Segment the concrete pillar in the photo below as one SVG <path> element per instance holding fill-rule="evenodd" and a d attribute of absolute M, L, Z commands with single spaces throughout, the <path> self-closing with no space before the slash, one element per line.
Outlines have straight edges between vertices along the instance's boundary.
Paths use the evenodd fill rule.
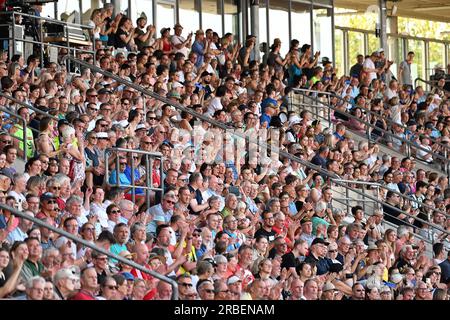
<path fill-rule="evenodd" d="M 259 47 L 260 43 L 259 30 L 259 0 L 253 0 L 255 1 L 251 1 L 251 11 L 250 9 L 251 15 L 251 34 L 252 34 L 256 36 L 255 50 L 255 58 L 256 60 L 260 60 L 260 52 Z"/>
<path fill-rule="evenodd" d="M 114 6 L 114 16 L 118 14 L 120 11 L 120 6 L 121 0 L 116 0 L 112 0 L 111 2 Z M 123 1 L 128 1 L 126 0 L 122 0 Z"/>
<path fill-rule="evenodd" d="M 386 51 L 387 45 L 387 15 L 386 0 L 379 0 L 380 14 L 380 19 L 379 17 L 380 23 L 380 47 L 384 48 Z"/>

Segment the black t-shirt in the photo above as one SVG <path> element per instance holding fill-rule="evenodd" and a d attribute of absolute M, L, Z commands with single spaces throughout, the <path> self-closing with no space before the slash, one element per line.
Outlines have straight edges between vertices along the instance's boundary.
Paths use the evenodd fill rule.
<path fill-rule="evenodd" d="M 263 228 L 259 228 L 255 233 L 255 238 L 262 235 L 263 236 L 267 238 L 269 242 L 274 241 L 274 240 L 276 236 L 276 232 L 272 230 L 269 232 Z"/>
<path fill-rule="evenodd" d="M 138 37 L 147 33 L 141 29 L 137 28 L 138 29 L 135 29 L 136 38 L 135 36 L 134 41 L 140 51 L 145 45 L 145 42 L 141 41 Z"/>
<path fill-rule="evenodd" d="M 114 47 L 117 48 L 126 48 L 127 44 L 119 37 L 122 35 L 128 36 L 129 34 L 129 33 L 120 28 L 119 28 L 116 33 L 115 36 L 115 42 Z"/>
<path fill-rule="evenodd" d="M 398 226 L 403 225 L 409 225 L 404 221 L 402 220 L 397 218 L 400 214 L 402 212 L 398 211 L 401 209 L 394 209 L 385 205 L 383 205 L 384 218 L 385 220 L 394 224 Z"/>
<path fill-rule="evenodd" d="M 286 268 L 297 267 L 298 263 L 298 261 L 292 252 L 290 252 L 282 256 L 281 269 Z"/>

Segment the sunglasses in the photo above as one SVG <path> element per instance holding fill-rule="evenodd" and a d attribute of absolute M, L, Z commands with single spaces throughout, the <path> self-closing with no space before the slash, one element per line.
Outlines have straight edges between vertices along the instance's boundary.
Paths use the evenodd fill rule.
<path fill-rule="evenodd" d="M 202 289 L 206 292 L 210 294 L 215 292 L 214 291 L 213 289 L 212 289 Z"/>
<path fill-rule="evenodd" d="M 52 190 L 61 190 L 61 187 L 52 187 Z"/>
<path fill-rule="evenodd" d="M 175 204 L 175 202 L 170 200 L 164 200 L 169 204 Z"/>
<path fill-rule="evenodd" d="M 56 204 L 56 201 L 55 200 L 51 200 L 46 203 L 48 204 Z"/>
<path fill-rule="evenodd" d="M 189 287 L 193 287 L 193 284 L 189 283 L 180 283 L 181 286 L 191 288 Z"/>
<path fill-rule="evenodd" d="M 121 213 L 121 210 L 113 210 L 109 213 L 114 214 Z"/>
<path fill-rule="evenodd" d="M 108 285 L 104 286 L 108 288 L 111 290 L 117 290 L 118 288 L 118 286 Z"/>

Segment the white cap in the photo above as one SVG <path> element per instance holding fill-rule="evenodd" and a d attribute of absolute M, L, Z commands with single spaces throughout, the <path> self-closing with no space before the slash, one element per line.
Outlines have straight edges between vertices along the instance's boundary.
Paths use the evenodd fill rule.
<path fill-rule="evenodd" d="M 105 132 L 98 132 L 96 135 L 97 138 L 108 138 L 108 134 Z"/>
<path fill-rule="evenodd" d="M 146 129 L 146 128 L 145 124 L 138 124 L 136 127 L 135 131 L 141 130 L 142 129 Z"/>
<path fill-rule="evenodd" d="M 242 281 L 239 277 L 235 276 L 230 276 L 232 277 L 228 278 L 227 283 L 227 285 L 233 284 L 237 282 L 242 282 Z"/>
<path fill-rule="evenodd" d="M 181 83 L 177 81 L 173 83 L 172 88 L 175 89 L 184 87 L 182 83 L 181 85 Z"/>
<path fill-rule="evenodd" d="M 376 51 L 379 53 L 384 52 L 384 50 L 385 49 L 381 48 Z"/>

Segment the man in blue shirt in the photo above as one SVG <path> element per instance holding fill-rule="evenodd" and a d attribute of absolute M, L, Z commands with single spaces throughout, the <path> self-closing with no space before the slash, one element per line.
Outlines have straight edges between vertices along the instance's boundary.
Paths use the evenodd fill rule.
<path fill-rule="evenodd" d="M 152 216 L 152 220 L 147 226 L 147 232 L 156 235 L 156 230 L 158 225 L 169 224 L 173 213 L 174 206 L 177 200 L 173 192 L 169 192 L 164 195 L 162 202 L 148 209 L 148 213 Z"/>
<path fill-rule="evenodd" d="M 260 123 L 262 128 L 268 128 L 272 117 L 275 114 L 277 109 L 276 106 L 270 103 L 266 106 L 264 113 L 261 115 L 260 119 Z"/>
<path fill-rule="evenodd" d="M 193 51 L 197 55 L 197 59 L 195 63 L 195 67 L 198 69 L 199 68 L 203 65 L 204 57 L 205 53 L 209 50 L 209 45 L 210 44 L 205 41 L 205 35 L 203 30 L 197 30 L 195 36 L 195 40 L 192 46 L 192 53 Z"/>

